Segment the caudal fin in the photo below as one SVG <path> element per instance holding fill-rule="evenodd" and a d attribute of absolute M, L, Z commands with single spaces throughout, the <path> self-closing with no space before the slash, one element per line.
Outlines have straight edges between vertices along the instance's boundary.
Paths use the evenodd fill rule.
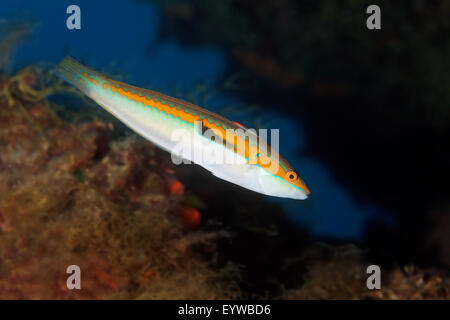
<path fill-rule="evenodd" d="M 61 77 L 66 81 L 70 83 L 78 88 L 86 94 L 90 93 L 88 84 L 94 77 L 98 77 L 101 75 L 93 70 L 89 68 L 84 66 L 73 58 L 68 56 L 61 61 L 57 67 L 58 72 Z"/>

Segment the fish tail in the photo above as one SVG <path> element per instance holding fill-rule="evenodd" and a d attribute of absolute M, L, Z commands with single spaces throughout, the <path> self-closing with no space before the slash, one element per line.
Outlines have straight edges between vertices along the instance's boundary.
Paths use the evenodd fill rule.
<path fill-rule="evenodd" d="M 68 56 L 61 61 L 57 67 L 58 74 L 66 81 L 70 83 L 78 88 L 86 94 L 89 95 L 89 84 L 90 80 L 94 77 L 99 77 L 100 74 L 84 66 L 77 61 L 73 57 Z"/>

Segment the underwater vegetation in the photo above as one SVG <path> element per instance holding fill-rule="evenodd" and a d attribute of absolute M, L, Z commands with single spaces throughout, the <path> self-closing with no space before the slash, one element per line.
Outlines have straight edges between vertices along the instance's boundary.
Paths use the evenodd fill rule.
<path fill-rule="evenodd" d="M 214 239 L 221 234 L 196 230 L 201 220 L 197 209 L 183 205 L 184 195 L 183 187 L 173 174 L 170 161 L 145 141 L 129 138 L 110 143 L 108 139 L 108 128 L 98 120 L 75 126 L 60 120 L 41 97 L 42 91 L 31 87 L 39 73 L 26 68 L 10 78 L 2 78 L 3 86 L 17 88 L 11 95 L 2 94 L 0 98 L 0 214 L 0 295 L 2 299 L 21 298 L 96 298 L 137 298 L 160 299 L 175 298 L 206 299 L 235 297 L 234 280 L 224 281 L 230 274 L 214 269 Z M 76 263 L 83 271 L 83 290 L 76 294 L 65 287 L 66 267 Z"/>
<path fill-rule="evenodd" d="M 237 297 L 239 291 L 235 285 L 233 267 L 218 268 L 216 262 L 215 239 L 226 234 L 198 230 L 201 220 L 200 211 L 185 202 L 189 199 L 182 183 L 175 177 L 170 159 L 145 140 L 128 137 L 111 141 L 110 127 L 98 120 L 70 123 L 57 116 L 55 103 L 48 101 L 49 96 L 59 93 L 74 94 L 70 88 L 62 85 L 52 72 L 34 66 L 23 69 L 12 75 L 1 74 L 0 82 L 0 299 L 105 299 L 109 298 L 140 299 L 221 299 Z M 77 292 L 66 289 L 66 268 L 73 264 L 79 265 L 83 273 L 82 291 Z M 7 47 L 2 47 L 2 54 L 7 55 Z"/>
<path fill-rule="evenodd" d="M 314 261 L 307 268 L 304 284 L 300 288 L 287 290 L 284 295 L 283 299 L 390 299 L 394 300 L 403 299 L 413 300 L 420 299 L 450 299 L 450 280 L 444 277 L 441 271 L 434 269 L 422 270 L 414 265 L 407 265 L 402 268 L 398 267 L 391 269 L 387 276 L 382 277 L 381 290 L 367 290 L 366 283 L 366 274 L 364 258 L 368 254 L 351 245 L 331 247 L 320 245 L 305 250 L 303 258 L 307 261 Z"/>
<path fill-rule="evenodd" d="M 450 294 L 449 279 L 445 269 L 399 264 L 383 267 L 382 290 L 369 292 L 365 286 L 367 264 L 375 263 L 370 256 L 371 248 L 362 250 L 351 244 L 338 246 L 314 243 L 306 231 L 287 222 L 279 205 L 266 203 L 249 191 L 230 189 L 198 168 L 175 168 L 168 154 L 116 124 L 106 113 L 98 114 L 88 108 L 93 105 L 56 77 L 53 71 L 39 66 L 29 66 L 10 74 L 4 71 L 0 74 L 0 299 L 225 299 L 248 298 L 305 299 L 448 299 Z M 449 219 L 436 210 L 433 237 L 429 238 L 430 246 L 440 244 L 447 254 L 450 247 L 448 235 Z M 66 267 L 73 264 L 80 265 L 82 272 L 82 290 L 71 291 L 66 288 Z M 0 47 L 1 61 L 6 61 L 1 70 L 7 70 L 11 46 Z M 193 175 L 198 182 L 196 186 L 189 187 L 182 181 Z M 75 112 L 67 107 L 76 103 L 80 108 Z M 65 96 L 66 100 L 55 101 L 55 96 Z"/>

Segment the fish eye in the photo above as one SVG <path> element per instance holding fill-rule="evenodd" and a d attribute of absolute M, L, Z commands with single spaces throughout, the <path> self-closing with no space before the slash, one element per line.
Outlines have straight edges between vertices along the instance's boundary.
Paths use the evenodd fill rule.
<path fill-rule="evenodd" d="M 295 181 L 295 179 L 296 181 L 298 177 L 297 174 L 293 171 L 288 171 L 286 174 L 287 179 L 291 182 Z"/>

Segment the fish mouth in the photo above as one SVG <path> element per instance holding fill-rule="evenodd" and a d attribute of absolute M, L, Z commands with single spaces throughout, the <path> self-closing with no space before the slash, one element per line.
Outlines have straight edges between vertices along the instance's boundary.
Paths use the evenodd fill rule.
<path fill-rule="evenodd" d="M 300 192 L 300 193 L 301 194 L 294 199 L 302 200 L 306 200 L 309 196 L 309 194 L 304 193 Z"/>
<path fill-rule="evenodd" d="M 308 193 L 305 191 L 296 189 L 295 193 L 290 196 L 290 198 L 298 200 L 305 200 L 309 197 L 310 193 L 308 189 Z"/>
<path fill-rule="evenodd" d="M 311 195 L 311 191 L 305 186 L 304 192 L 307 197 L 309 197 Z"/>
<path fill-rule="evenodd" d="M 300 188 L 302 192 L 306 194 L 306 196 L 308 196 L 312 193 L 311 192 L 304 182 L 300 178 L 300 183 L 299 188 Z"/>
<path fill-rule="evenodd" d="M 291 195 L 290 198 L 301 200 L 303 200 L 307 199 L 310 195 L 311 193 L 307 186 L 303 183 L 302 184 L 295 186 L 294 187 L 294 191 Z"/>

